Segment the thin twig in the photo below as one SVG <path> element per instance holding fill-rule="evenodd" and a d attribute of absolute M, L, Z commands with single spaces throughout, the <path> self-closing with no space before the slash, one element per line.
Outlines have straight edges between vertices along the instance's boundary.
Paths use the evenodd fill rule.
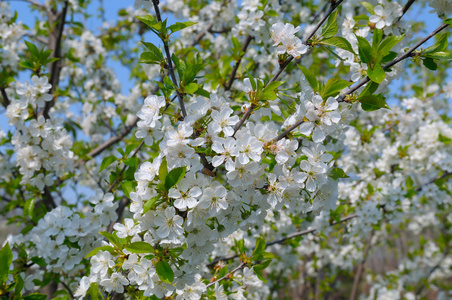
<path fill-rule="evenodd" d="M 274 240 L 270 242 L 266 243 L 266 246 L 270 246 L 276 244 L 282 243 L 289 239 L 304 235 L 315 232 L 318 229 L 314 228 L 310 228 L 312 229 L 309 229 L 297 232 L 294 233 L 282 238 Z M 238 257 L 240 256 L 236 254 L 229 256 L 215 259 L 211 262 L 206 265 L 208 266 L 212 266 L 221 261 L 225 261 L 233 259 Z M 330 223 L 332 227 L 333 226 L 357 217 L 357 214 L 353 214 L 348 216 L 347 216 L 340 219 L 339 221 Z M 249 249 L 254 251 L 254 248 Z"/>
<path fill-rule="evenodd" d="M 391 67 L 401 61 L 409 57 L 411 57 L 413 52 L 419 47 L 426 42 L 431 38 L 449 26 L 449 24 L 443 24 L 426 37 L 421 40 L 415 45 L 412 47 L 405 53 L 391 62 L 390 62 L 382 67 L 383 69 L 387 69 Z M 345 101 L 346 96 L 350 94 L 351 94 L 370 81 L 370 78 L 366 76 L 366 77 L 359 81 L 356 85 L 342 93 L 338 97 L 336 101 L 341 102 Z"/>
<path fill-rule="evenodd" d="M 396 23 L 400 21 L 400 20 L 405 14 L 409 9 L 411 7 L 415 0 L 409 0 L 405 5 L 402 10 L 402 15 L 397 19 Z"/>
<path fill-rule="evenodd" d="M 445 173 L 425 183 L 415 189 L 415 191 L 419 192 L 420 191 L 421 191 L 423 187 L 429 184 L 433 183 L 437 180 L 439 180 L 447 177 L 451 175 L 452 175 L 452 173 L 450 172 L 445 172 Z"/>
<path fill-rule="evenodd" d="M 355 300 L 357 295 L 358 286 L 364 269 L 364 266 L 366 262 L 371 246 L 371 241 L 373 237 L 374 233 L 373 229 L 370 233 L 369 237 L 365 246 L 365 247 L 362 260 L 358 267 L 355 275 L 351 293 L 349 300 Z"/>
<path fill-rule="evenodd" d="M 106 193 L 110 193 L 116 186 L 120 181 L 121 180 L 119 180 L 127 167 L 125 164 L 117 176 L 115 180 L 110 186 L 106 192 Z M 131 158 L 136 156 L 139 151 L 144 144 L 144 138 L 137 148 L 133 153 L 131 157 Z"/>
<path fill-rule="evenodd" d="M 1 93 L 4 100 L 3 102 L 2 100 L 2 104 L 6 109 L 7 107 L 10 103 L 10 101 L 7 95 L 5 88 L 1 87 L 0 90 Z"/>
<path fill-rule="evenodd" d="M 187 115 L 184 103 L 183 96 L 179 91 L 178 88 L 179 86 L 175 75 L 170 53 L 169 46 L 167 41 L 162 39 L 167 60 L 168 71 L 170 75 L 172 81 L 175 87 L 175 90 L 178 97 L 181 108 L 182 116 L 185 118 Z M 152 0 L 153 2 L 154 8 L 156 12 L 158 22 L 162 22 L 159 6 L 159 1 L 157 0 Z"/>
<path fill-rule="evenodd" d="M 311 39 L 317 31 L 329 17 L 334 10 L 343 2 L 343 0 L 340 0 L 336 1 L 332 1 L 329 9 L 311 32 L 311 33 L 306 36 L 303 42 L 306 46 L 308 43 L 309 39 Z"/>
<path fill-rule="evenodd" d="M 49 17 L 49 20 L 54 19 L 54 20 L 54 22 L 50 22 L 52 26 L 55 25 L 57 31 L 56 36 L 52 32 L 49 36 L 49 48 L 54 49 L 53 53 L 52 58 L 62 58 L 61 54 L 61 50 L 62 38 L 69 2 L 69 0 L 66 0 L 64 4 L 63 10 L 59 14 L 55 21 L 54 16 L 50 17 L 50 12 L 48 13 Z M 61 68 L 61 62 L 62 61 L 58 60 L 51 63 L 50 70 L 50 77 L 49 82 L 52 86 L 49 92 L 51 94 L 56 91 L 58 86 Z M 46 119 L 50 118 L 48 114 L 50 109 L 52 108 L 55 103 L 55 97 L 50 101 L 46 103 L 44 108 L 42 114 Z"/>
<path fill-rule="evenodd" d="M 236 74 L 239 67 L 242 59 L 250 43 L 253 38 L 251 35 L 248 35 L 245 40 L 244 44 L 242 47 L 241 51 L 243 52 L 238 59 L 235 64 L 229 79 L 228 82 L 225 87 L 225 90 L 230 90 L 235 79 Z"/>
<path fill-rule="evenodd" d="M 344 0 L 339 0 L 331 3 L 330 8 L 320 21 L 317 24 L 310 34 L 309 33 L 303 42 L 306 46 L 309 40 L 316 32 L 328 18 L 331 14 Z M 271 83 L 277 80 L 281 74 L 294 58 L 295 57 L 291 56 L 285 60 L 280 66 L 278 70 L 270 80 L 264 87 L 265 88 Z M 256 106 L 252 104 L 245 113 L 242 117 L 239 122 L 236 126 L 234 130 L 234 136 L 235 134 L 249 117 Z"/>
<path fill-rule="evenodd" d="M 222 280 L 230 278 L 231 275 L 237 271 L 245 267 L 247 264 L 243 262 L 241 262 L 241 264 L 224 276 L 212 282 L 211 282 L 206 286 L 207 288 L 213 285 L 215 285 L 215 283 L 222 281 Z"/>

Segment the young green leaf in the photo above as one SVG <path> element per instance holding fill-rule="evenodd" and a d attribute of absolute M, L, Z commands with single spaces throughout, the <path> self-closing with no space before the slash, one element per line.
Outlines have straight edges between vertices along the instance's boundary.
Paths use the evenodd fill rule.
<path fill-rule="evenodd" d="M 337 180 L 340 178 L 348 178 L 349 176 L 340 168 L 333 168 L 331 171 L 330 176 L 332 179 Z"/>
<path fill-rule="evenodd" d="M 0 287 L 4 285 L 6 282 L 8 278 L 9 271 L 13 256 L 12 253 L 11 249 L 8 242 L 0 249 Z"/>
<path fill-rule="evenodd" d="M 189 94 L 194 94 L 198 89 L 198 84 L 193 82 L 189 83 L 189 84 L 185 86 L 185 92 Z"/>
<path fill-rule="evenodd" d="M 368 2 L 362 1 L 363 2 L 359 2 L 371 15 L 375 15 L 374 8 L 374 6 Z"/>
<path fill-rule="evenodd" d="M 338 12 L 336 9 L 330 16 L 327 21 L 327 22 L 323 28 L 322 29 L 322 34 L 323 38 L 327 39 L 333 37 L 338 32 L 338 28 L 337 21 L 336 22 Z"/>
<path fill-rule="evenodd" d="M 433 70 L 433 71 L 438 69 L 438 65 L 436 63 L 432 58 L 427 57 L 423 59 L 423 65 L 428 68 L 428 69 Z"/>
<path fill-rule="evenodd" d="M 332 78 L 330 79 L 329 79 L 320 95 L 322 96 L 322 98 L 326 99 L 329 97 L 333 97 L 339 94 L 340 91 L 354 83 L 349 81 L 341 79 L 336 78 Z"/>
<path fill-rule="evenodd" d="M 364 38 L 360 36 L 356 36 L 358 41 L 358 45 L 359 53 L 360 58 L 363 63 L 369 64 L 372 62 L 373 56 L 373 51 L 371 46 L 367 40 L 367 39 Z"/>
<path fill-rule="evenodd" d="M 169 264 L 167 261 L 159 261 L 155 266 L 156 272 L 159 277 L 163 282 L 171 284 L 173 282 L 174 278 L 174 273 Z"/>
<path fill-rule="evenodd" d="M 384 97 L 383 96 L 379 94 L 380 95 L 367 95 L 359 99 L 359 101 L 361 104 L 362 109 L 366 111 L 374 111 L 383 108 L 389 109 L 389 107 L 386 102 Z"/>
<path fill-rule="evenodd" d="M 452 58 L 452 52 L 446 51 L 439 51 L 437 52 L 429 53 L 425 54 L 421 54 L 422 57 L 426 57 L 441 60 L 451 60 Z"/>
<path fill-rule="evenodd" d="M 162 184 L 166 183 L 165 182 L 166 177 L 168 173 L 167 161 L 166 156 L 165 156 L 162 161 L 159 168 L 159 178 Z"/>
<path fill-rule="evenodd" d="M 313 90 L 314 92 L 318 92 L 320 87 L 319 87 L 320 85 L 316 78 L 315 77 L 312 72 L 303 66 L 302 65 L 298 65 L 298 66 L 303 73 L 306 78 L 306 79 Z"/>
<path fill-rule="evenodd" d="M 197 22 L 187 21 L 185 22 L 177 22 L 174 24 L 169 26 L 168 29 L 171 30 L 171 34 L 176 32 L 193 25 L 196 24 L 197 24 Z"/>
<path fill-rule="evenodd" d="M 267 280 L 264 276 L 263 278 L 263 273 L 262 271 L 270 265 L 271 261 L 272 260 L 267 260 L 263 262 L 254 266 L 253 265 L 253 269 L 255 273 L 260 280 L 264 282 L 267 282 Z"/>
<path fill-rule="evenodd" d="M 139 242 L 134 242 L 124 248 L 133 253 L 154 253 L 155 251 L 153 246 L 148 243 L 141 241 L 137 241 Z"/>
<path fill-rule="evenodd" d="M 164 185 L 166 189 L 167 190 L 168 190 L 174 186 L 183 178 L 184 178 L 186 171 L 186 166 L 182 167 L 180 167 L 172 169 L 168 174 L 165 180 L 165 184 Z"/>
<path fill-rule="evenodd" d="M 143 211 L 142 213 L 143 215 L 151 209 L 160 197 L 160 195 L 158 195 L 145 202 L 145 204 L 143 206 Z"/>
<path fill-rule="evenodd" d="M 130 181 L 129 180 L 121 182 L 121 186 L 125 196 L 130 199 L 130 193 L 135 191 L 136 187 L 136 181 Z"/>
<path fill-rule="evenodd" d="M 91 257 L 95 255 L 100 251 L 107 251 L 111 253 L 115 252 L 114 251 L 114 248 L 111 246 L 100 246 L 102 247 L 98 247 L 89 252 L 89 253 L 84 257 L 87 258 Z"/>
<path fill-rule="evenodd" d="M 385 71 L 384 71 L 380 65 L 381 64 L 376 64 L 373 69 L 369 68 L 367 70 L 367 75 L 372 81 L 377 83 L 379 84 L 385 79 L 386 75 Z"/>
<path fill-rule="evenodd" d="M 119 159 L 117 157 L 112 155 L 113 156 L 108 156 L 103 159 L 100 167 L 98 172 L 100 173 L 102 171 L 108 167 L 113 163 Z"/>
<path fill-rule="evenodd" d="M 348 51 L 352 53 L 355 53 L 351 45 L 345 38 L 341 37 L 337 37 L 333 36 L 333 37 L 325 39 L 323 39 L 318 43 L 335 47 Z"/>

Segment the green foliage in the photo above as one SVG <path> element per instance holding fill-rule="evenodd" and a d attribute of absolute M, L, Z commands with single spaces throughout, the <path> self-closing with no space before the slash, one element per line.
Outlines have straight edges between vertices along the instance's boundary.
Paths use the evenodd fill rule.
<path fill-rule="evenodd" d="M 366 95 L 360 98 L 359 101 L 361 104 L 362 109 L 366 111 L 374 111 L 383 108 L 389 109 L 389 107 L 386 102 L 384 97 L 380 94 L 378 95 Z"/>
<path fill-rule="evenodd" d="M 154 253 L 154 247 L 148 243 L 140 241 L 136 242 L 134 242 L 124 247 L 126 248 L 127 250 L 133 253 Z"/>
<path fill-rule="evenodd" d="M 156 272 L 159 277 L 162 281 L 170 284 L 173 282 L 174 278 L 174 273 L 171 267 L 167 261 L 159 261 L 155 266 Z"/>
<path fill-rule="evenodd" d="M 18 63 L 21 67 L 30 69 L 38 75 L 41 71 L 42 67 L 45 67 L 47 64 L 52 63 L 60 59 L 55 57 L 49 58 L 53 50 L 49 49 L 50 50 L 44 50 L 44 48 L 39 51 L 36 45 L 30 42 L 25 41 L 30 57 L 25 57 Z"/>

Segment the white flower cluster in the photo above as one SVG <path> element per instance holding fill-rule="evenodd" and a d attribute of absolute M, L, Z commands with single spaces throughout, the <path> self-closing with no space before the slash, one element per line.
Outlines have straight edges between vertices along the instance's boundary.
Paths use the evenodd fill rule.
<path fill-rule="evenodd" d="M 212 253 L 215 243 L 242 228 L 262 224 L 269 208 L 281 209 L 283 205 L 290 206 L 294 213 L 308 209 L 317 210 L 335 208 L 337 185 L 328 175 L 333 163 L 332 157 L 320 143 L 335 127 L 340 119 L 337 102 L 329 99 L 326 104 L 305 100 L 312 127 L 302 132 L 308 136 L 313 132 L 314 143 L 310 142 L 301 148 L 296 140 L 281 139 L 273 142 L 278 132 L 272 123 L 267 124 L 250 122 L 235 133 L 234 126 L 240 121 L 224 98 L 213 94 L 209 103 L 201 97 L 193 97 L 187 105 L 188 116 L 174 128 L 166 117 L 162 117 L 161 111 L 166 105 L 163 97 L 149 96 L 138 113 L 140 129 L 136 135 L 146 139 L 148 145 L 159 144 L 160 154 L 151 161 L 143 163 L 136 172 L 137 188 L 130 195 L 132 201 L 130 209 L 136 222 L 127 218 L 124 225 L 115 225 L 118 237 L 130 237 L 132 241 L 144 241 L 152 245 L 159 245 L 169 249 L 186 245 L 181 257 L 190 264 L 170 265 L 176 275 L 172 285 L 162 282 L 154 271 L 154 262 L 143 255 L 131 254 L 121 269 L 115 267 L 108 261 L 115 261 L 108 252 L 100 252 L 92 262 L 94 271 L 89 277 L 89 282 L 96 281 L 108 291 L 121 292 L 126 285 L 136 285 L 141 290 L 145 290 L 145 296 L 155 295 L 159 297 L 184 290 L 189 289 L 204 291 L 206 287 L 200 288 L 200 281 L 193 280 L 204 273 L 200 267 Z M 155 186 L 160 182 L 159 171 L 165 159 L 169 170 L 179 167 L 186 167 L 187 171 L 184 178 L 168 191 L 167 199 L 155 208 L 143 213 L 144 206 L 155 197 L 161 197 Z M 204 147 L 210 147 L 213 151 L 206 159 L 220 172 L 224 172 L 221 180 L 199 173 L 204 167 L 198 154 Z M 199 124 L 205 127 L 205 134 L 194 136 L 195 128 Z M 263 162 L 264 158 L 275 162 L 272 172 L 268 172 L 269 165 Z M 250 92 L 247 81 L 242 90 Z M 299 155 L 304 155 L 306 159 L 296 162 Z M 312 198 L 312 204 L 305 203 Z M 206 126 L 203 120 L 209 120 Z M 318 128 L 317 123 L 324 127 Z"/>
<path fill-rule="evenodd" d="M 12 22 L 13 16 L 7 2 L 2 1 L 0 4 L 0 42 L 2 46 L 0 49 L 0 67 L 3 69 L 9 69 L 17 71 L 20 59 L 18 53 L 22 50 L 25 45 L 19 42 L 25 33 L 24 26 L 19 22 Z"/>
<path fill-rule="evenodd" d="M 9 119 L 9 124 L 17 128 L 12 139 L 12 144 L 14 145 L 17 156 L 16 163 L 19 168 L 19 172 L 23 175 L 21 183 L 25 184 L 29 183 L 41 190 L 46 186 L 53 184 L 54 176 L 61 176 L 66 172 L 72 170 L 73 166 L 72 138 L 68 134 L 63 125 L 61 118 L 55 118 L 45 119 L 43 115 L 35 116 L 29 123 L 23 122 L 30 117 L 30 112 L 29 107 L 32 107 L 37 114 L 37 107 L 40 108 L 44 107 L 46 101 L 52 100 L 52 96 L 48 92 L 51 87 L 47 77 L 39 77 L 35 75 L 32 78 L 33 86 L 27 82 L 24 84 L 18 82 L 16 90 L 20 99 L 13 99 L 7 109 L 6 115 Z"/>
<path fill-rule="evenodd" d="M 15 236 L 10 240 L 10 244 L 17 247 L 25 247 L 28 259 L 36 258 L 40 258 L 44 259 L 47 271 L 53 273 L 58 273 L 70 279 L 83 273 L 85 266 L 81 263 L 89 252 L 93 249 L 102 245 L 99 232 L 117 218 L 116 210 L 118 206 L 118 202 L 113 202 L 114 198 L 112 194 L 104 194 L 99 189 L 90 200 L 90 204 L 94 206 L 90 211 L 79 212 L 66 206 L 59 206 L 47 213 L 32 230 L 26 233 Z M 28 290 L 33 289 L 33 285 L 30 281 Z M 74 285 L 78 281 L 72 281 Z"/>
<path fill-rule="evenodd" d="M 272 25 L 271 30 L 271 34 L 273 42 L 273 46 L 277 46 L 277 54 L 283 54 L 287 53 L 295 58 L 299 58 L 303 54 L 307 52 L 308 46 L 303 43 L 300 38 L 294 35 L 301 29 L 298 25 L 296 28 L 291 24 L 289 23 L 284 24 L 279 22 Z"/>

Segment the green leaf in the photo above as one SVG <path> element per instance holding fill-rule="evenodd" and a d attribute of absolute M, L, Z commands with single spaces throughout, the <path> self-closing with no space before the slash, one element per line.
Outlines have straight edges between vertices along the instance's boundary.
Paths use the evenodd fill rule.
<path fill-rule="evenodd" d="M 315 77 L 312 72 L 303 66 L 302 65 L 298 65 L 298 66 L 303 73 L 314 92 L 318 92 L 319 90 L 319 83 Z"/>
<path fill-rule="evenodd" d="M 337 180 L 340 178 L 348 178 L 349 176 L 340 168 L 333 168 L 331 171 L 330 176 L 332 179 Z"/>
<path fill-rule="evenodd" d="M 324 44 L 342 49 L 348 51 L 352 53 L 355 53 L 351 45 L 345 38 L 341 37 L 334 37 L 336 36 L 319 41 L 320 44 Z"/>
<path fill-rule="evenodd" d="M 367 39 L 364 38 L 360 36 L 356 36 L 358 41 L 358 45 L 359 53 L 360 58 L 363 63 L 369 64 L 372 62 L 373 56 L 373 51 L 371 46 L 367 40 Z"/>
<path fill-rule="evenodd" d="M 359 98 L 363 97 L 365 95 L 372 95 L 378 88 L 379 84 L 375 82 L 371 81 L 366 85 L 366 86 L 359 96 Z"/>
<path fill-rule="evenodd" d="M 22 298 L 25 300 L 45 300 L 47 299 L 47 295 L 37 293 L 33 293 L 33 294 L 28 295 Z"/>
<path fill-rule="evenodd" d="M 382 68 L 380 64 L 376 64 L 373 69 L 369 68 L 367 70 L 367 75 L 372 81 L 377 83 L 379 84 L 384 80 L 386 76 L 385 72 Z"/>
<path fill-rule="evenodd" d="M 267 279 L 263 277 L 263 275 L 262 271 L 270 265 L 271 261 L 272 260 L 267 260 L 259 264 L 253 266 L 253 269 L 255 273 L 260 280 L 264 282 L 267 282 Z"/>
<path fill-rule="evenodd" d="M 435 71 L 433 70 L 437 70 L 438 67 L 436 63 L 432 58 L 427 57 L 423 59 L 423 65 L 429 69 Z"/>
<path fill-rule="evenodd" d="M 194 94 L 198 89 L 198 84 L 193 82 L 185 86 L 185 92 L 189 94 Z"/>
<path fill-rule="evenodd" d="M 125 196 L 128 198 L 130 198 L 130 193 L 135 191 L 136 185 L 136 181 L 130 181 L 129 180 L 121 182 L 121 186 Z"/>
<path fill-rule="evenodd" d="M 169 264 L 167 261 L 159 261 L 155 266 L 157 274 L 162 281 L 171 284 L 173 281 L 174 277 L 174 273 Z"/>
<path fill-rule="evenodd" d="M 422 51 L 422 54 L 435 52 L 442 51 L 446 49 L 448 45 L 447 39 L 448 35 L 446 32 L 439 35 L 435 44 L 429 47 Z"/>
<path fill-rule="evenodd" d="M 95 255 L 100 251 L 107 251 L 111 253 L 115 252 L 114 251 L 114 248 L 111 246 L 100 246 L 102 247 L 98 247 L 89 252 L 89 253 L 84 257 L 87 258 L 91 257 Z"/>
<path fill-rule="evenodd" d="M 329 79 L 323 90 L 321 94 L 322 98 L 326 99 L 329 97 L 333 97 L 339 94 L 340 91 L 354 83 L 346 80 L 336 78 L 332 78 L 330 79 Z"/>
<path fill-rule="evenodd" d="M 103 297 L 99 289 L 98 285 L 99 284 L 94 282 L 90 284 L 90 288 L 88 289 L 87 294 L 88 295 L 90 296 L 91 300 L 96 300 L 100 299 L 101 296 L 103 300 Z"/>
<path fill-rule="evenodd" d="M 368 2 L 362 1 L 363 2 L 359 2 L 371 15 L 375 15 L 374 8 L 374 6 Z"/>
<path fill-rule="evenodd" d="M 141 53 L 139 63 L 152 64 L 160 64 L 163 59 L 154 53 L 149 51 L 148 51 Z"/>
<path fill-rule="evenodd" d="M 174 24 L 168 27 L 169 30 L 171 30 L 171 34 L 176 32 L 193 25 L 196 24 L 197 24 L 197 22 L 187 21 L 185 22 L 177 22 Z"/>
<path fill-rule="evenodd" d="M 162 161 L 159 168 L 159 175 L 158 175 L 161 182 L 163 185 L 165 182 L 165 180 L 168 173 L 167 161 L 166 156 L 165 156 Z"/>
<path fill-rule="evenodd" d="M 373 111 L 377 110 L 381 108 L 385 108 L 389 109 L 389 107 L 386 102 L 384 97 L 383 96 L 379 94 L 380 95 L 367 95 L 359 99 L 359 101 L 361 104 L 362 109 L 366 111 Z"/>
<path fill-rule="evenodd" d="M 248 70 L 246 72 L 250 81 L 253 91 L 256 91 L 257 86 L 255 80 L 251 74 L 250 74 Z"/>
<path fill-rule="evenodd" d="M 143 210 L 142 214 L 144 214 L 150 210 L 160 197 L 160 195 L 159 195 L 157 196 L 156 196 L 145 202 L 145 204 L 143 206 Z"/>
<path fill-rule="evenodd" d="M 11 249 L 9 245 L 9 243 L 6 243 L 4 247 L 0 250 L 0 286 L 3 286 L 6 282 L 7 281 L 10 267 L 13 257 Z"/>
<path fill-rule="evenodd" d="M 27 47 L 31 54 L 33 60 L 38 60 L 40 56 L 40 53 L 38 49 L 33 43 L 26 41 L 25 42 L 25 43 Z"/>
<path fill-rule="evenodd" d="M 390 53 L 390 50 L 401 41 L 402 41 L 404 37 L 404 33 L 403 35 L 397 36 L 390 36 L 383 40 L 378 47 L 378 51 L 377 53 L 383 57 Z"/>
<path fill-rule="evenodd" d="M 259 236 L 256 240 L 256 244 L 254 249 L 253 252 L 252 257 L 256 255 L 260 255 L 265 249 L 266 247 L 266 243 L 263 237 Z"/>
<path fill-rule="evenodd" d="M 165 185 L 166 190 L 168 190 L 174 186 L 185 176 L 186 170 L 186 166 L 183 167 L 175 168 L 170 171 L 166 177 L 164 187 Z"/>
<path fill-rule="evenodd" d="M 446 145 L 450 144 L 452 141 L 452 139 L 447 137 L 440 134 L 439 133 L 438 141 L 439 141 L 445 144 Z"/>
<path fill-rule="evenodd" d="M 121 248 L 121 243 L 118 237 L 106 231 L 102 231 L 98 233 L 103 236 L 114 245 L 119 248 Z"/>
<path fill-rule="evenodd" d="M 148 243 L 140 241 L 132 243 L 124 248 L 127 249 L 127 250 L 133 253 L 154 253 L 154 247 Z"/>
<path fill-rule="evenodd" d="M 22 292 L 24 285 L 24 281 L 20 275 L 21 274 L 16 274 L 14 277 L 14 281 L 17 283 L 15 287 L 14 295 L 16 296 L 16 299 L 20 299 L 22 294 Z"/>
<path fill-rule="evenodd" d="M 440 51 L 438 52 L 428 53 L 424 55 L 425 54 L 420 55 L 422 56 L 435 59 L 442 60 L 451 60 L 452 58 L 452 52 L 446 51 Z"/>
<path fill-rule="evenodd" d="M 30 197 L 26 202 L 24 206 L 24 212 L 23 210 L 24 216 L 29 216 L 31 220 L 32 219 L 34 218 L 34 213 L 35 201 L 35 197 Z"/>
<path fill-rule="evenodd" d="M 380 43 L 383 37 L 383 30 L 376 28 L 374 28 L 372 39 L 372 48 L 373 50 L 377 50 Z"/>
<path fill-rule="evenodd" d="M 154 26 L 157 22 L 152 15 L 147 15 L 143 16 L 136 16 L 136 18 L 145 24 L 150 27 Z"/>
<path fill-rule="evenodd" d="M 322 36 L 327 39 L 333 37 L 338 32 L 338 28 L 336 18 L 337 20 L 337 15 L 338 11 L 337 10 L 333 12 L 328 19 L 326 24 L 325 25 L 322 29 Z"/>
<path fill-rule="evenodd" d="M 114 162 L 118 159 L 117 157 L 112 155 L 113 156 L 108 156 L 103 159 L 98 173 L 99 173 L 108 167 Z"/>
<path fill-rule="evenodd" d="M 447 24 L 452 25 L 452 18 L 446 18 L 448 19 L 444 20 L 444 23 Z"/>

